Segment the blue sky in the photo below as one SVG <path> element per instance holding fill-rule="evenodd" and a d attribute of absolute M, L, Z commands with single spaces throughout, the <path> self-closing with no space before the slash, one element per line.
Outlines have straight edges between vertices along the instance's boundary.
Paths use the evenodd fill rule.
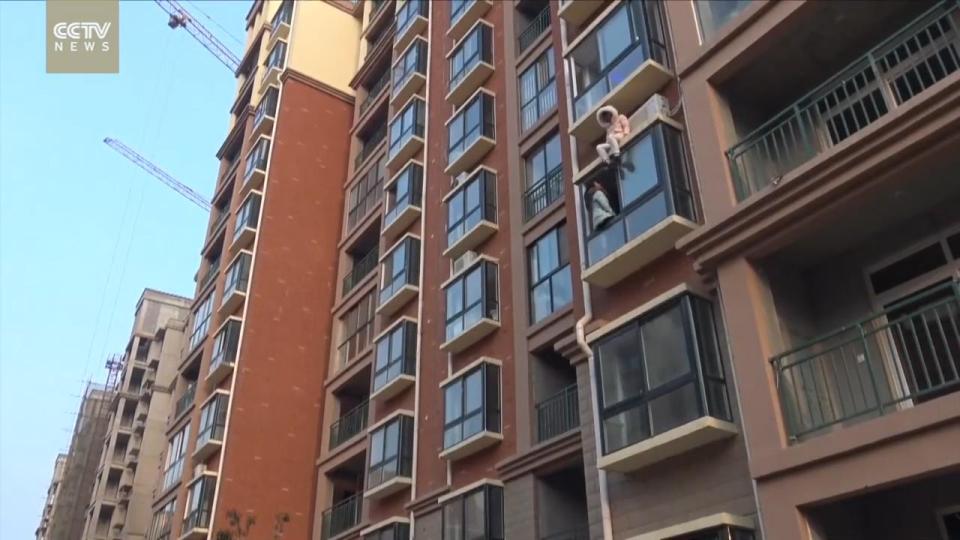
<path fill-rule="evenodd" d="M 83 381 L 104 379 L 103 361 L 110 353 L 122 351 L 128 337 L 134 308 L 144 286 L 191 296 L 207 215 L 101 143 L 104 136 L 118 138 L 203 195 L 211 196 L 218 165 L 214 155 L 226 133 L 235 82 L 230 72 L 183 30 L 170 30 L 164 13 L 152 1 L 121 2 L 119 75 L 45 74 L 45 5 L 41 2 L 5 2 L 0 2 L 0 539 L 30 539 L 38 522 L 56 453 L 66 450 Z M 219 2 L 193 0 L 208 15 L 242 39 L 249 1 Z M 180 1 L 239 54 L 243 48 L 187 2 Z"/>

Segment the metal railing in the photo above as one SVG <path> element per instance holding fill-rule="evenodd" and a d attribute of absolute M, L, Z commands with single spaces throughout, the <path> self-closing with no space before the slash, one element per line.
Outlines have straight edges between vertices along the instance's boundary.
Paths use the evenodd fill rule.
<path fill-rule="evenodd" d="M 199 290 L 201 291 L 205 289 L 213 280 L 218 274 L 220 270 L 220 260 L 218 259 L 213 261 L 200 281 L 200 285 Z"/>
<path fill-rule="evenodd" d="M 545 32 L 550 26 L 550 18 L 549 7 L 544 7 L 518 35 L 518 49 L 517 54 L 521 54 L 531 45 L 535 42 L 537 38 Z"/>
<path fill-rule="evenodd" d="M 579 408 L 577 384 L 575 383 L 535 405 L 537 416 L 537 442 L 542 442 L 567 432 L 579 426 Z"/>
<path fill-rule="evenodd" d="M 390 27 L 384 29 L 373 43 L 368 46 L 364 59 L 365 61 L 370 59 L 375 51 L 376 52 L 386 41 L 391 40 L 392 42 L 392 36 L 394 28 L 392 24 Z"/>
<path fill-rule="evenodd" d="M 358 169 L 366 160 L 369 156 L 373 154 L 380 144 L 385 139 L 387 132 L 387 128 L 386 124 L 382 124 L 382 126 L 378 127 L 370 137 L 364 142 L 363 146 L 355 159 L 354 170 Z"/>
<path fill-rule="evenodd" d="M 960 6 L 954 1 L 945 1 L 905 27 L 745 137 L 726 152 L 738 201 L 742 200 L 772 184 L 777 184 L 784 175 L 867 127 L 946 77 L 960 69 L 960 35 L 957 28 L 960 17 Z"/>
<path fill-rule="evenodd" d="M 176 403 L 175 410 L 175 418 L 179 418 L 194 401 L 196 390 L 196 382 L 190 382 L 186 387 L 183 393 Z"/>
<path fill-rule="evenodd" d="M 563 196 L 564 189 L 562 165 L 549 172 L 545 179 L 538 182 L 524 193 L 523 199 L 524 209 L 524 221 L 528 221 L 559 199 Z"/>
<path fill-rule="evenodd" d="M 354 495 L 342 500 L 324 511 L 322 515 L 322 539 L 328 539 L 338 535 L 354 527 L 359 524 L 362 514 L 363 496 L 362 492 Z"/>
<path fill-rule="evenodd" d="M 361 118 L 374 102 L 380 97 L 382 93 L 387 87 L 391 79 L 391 75 L 389 71 L 387 71 L 369 88 L 366 96 L 359 107 L 359 115 Z"/>
<path fill-rule="evenodd" d="M 836 425 L 891 413 L 943 394 L 960 390 L 960 282 L 953 281 L 907 299 L 869 317 L 771 359 L 775 373 L 782 411 L 790 438 L 794 441 Z"/>
<path fill-rule="evenodd" d="M 367 425 L 368 415 L 368 401 L 365 401 L 356 407 L 348 411 L 330 426 L 330 449 L 333 449 L 355 436 L 365 429 Z"/>
<path fill-rule="evenodd" d="M 352 268 L 348 274 L 344 277 L 342 287 L 342 296 L 347 295 L 353 288 L 376 268 L 379 258 L 379 249 L 375 247 L 368 253 L 354 263 Z"/>

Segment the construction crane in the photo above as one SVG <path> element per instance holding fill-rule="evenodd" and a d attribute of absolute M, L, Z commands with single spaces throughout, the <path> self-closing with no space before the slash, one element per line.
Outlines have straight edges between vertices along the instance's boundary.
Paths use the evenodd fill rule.
<path fill-rule="evenodd" d="M 236 73 L 241 61 L 218 39 L 175 0 L 154 0 L 169 16 L 168 25 L 173 29 L 180 27 L 184 28 L 222 63 L 232 71 Z"/>
<path fill-rule="evenodd" d="M 204 210 L 210 211 L 212 207 L 211 203 L 204 197 L 189 187 L 175 179 L 157 166 L 123 143 L 117 140 L 108 137 L 103 140 L 103 142 L 128 159 L 161 181 Z"/>

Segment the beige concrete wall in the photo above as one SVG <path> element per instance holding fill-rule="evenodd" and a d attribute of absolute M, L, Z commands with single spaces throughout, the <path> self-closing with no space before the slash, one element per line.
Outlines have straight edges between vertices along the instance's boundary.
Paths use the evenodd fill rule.
<path fill-rule="evenodd" d="M 287 59 L 287 67 L 293 69 L 349 95 L 353 95 L 354 91 L 349 84 L 356 72 L 359 59 L 359 48 L 361 23 L 358 19 L 341 9 L 325 2 L 296 2 L 294 13 Z M 276 9 L 271 2 L 266 9 Z"/>

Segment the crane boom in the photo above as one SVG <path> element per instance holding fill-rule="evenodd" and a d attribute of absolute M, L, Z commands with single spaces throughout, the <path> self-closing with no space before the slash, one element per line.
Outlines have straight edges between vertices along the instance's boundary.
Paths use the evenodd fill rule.
<path fill-rule="evenodd" d="M 231 51 L 206 28 L 202 24 L 192 17 L 188 11 L 175 0 L 154 0 L 170 17 L 168 24 L 173 29 L 183 27 L 198 41 L 222 63 L 235 73 L 239 67 L 240 61 Z"/>
<path fill-rule="evenodd" d="M 103 140 L 103 142 L 128 159 L 161 181 L 204 210 L 210 211 L 212 207 L 211 203 L 201 195 L 189 187 L 177 180 L 132 149 L 119 141 L 108 137 Z"/>

